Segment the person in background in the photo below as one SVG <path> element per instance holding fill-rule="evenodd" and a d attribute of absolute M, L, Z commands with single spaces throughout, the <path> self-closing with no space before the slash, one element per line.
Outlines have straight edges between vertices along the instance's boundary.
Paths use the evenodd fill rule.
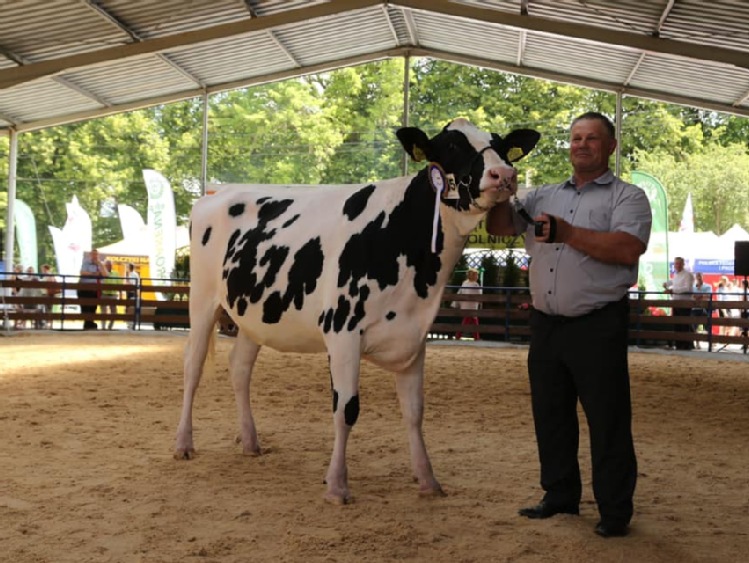
<path fill-rule="evenodd" d="M 100 260 L 97 248 L 92 250 L 84 259 L 82 265 L 80 275 L 80 283 L 89 285 L 84 289 L 78 289 L 77 294 L 80 299 L 96 299 L 99 295 L 99 283 L 102 277 L 106 277 L 108 274 L 106 269 Z M 95 315 L 97 306 L 96 304 L 80 304 L 81 314 Z M 92 319 L 84 320 L 83 330 L 95 330 L 99 327 Z"/>
<path fill-rule="evenodd" d="M 137 301 L 139 293 L 138 287 L 140 283 L 140 277 L 133 263 L 128 263 L 126 267 L 125 280 L 126 284 L 133 287 L 127 289 L 127 299 L 136 301 L 135 306 L 136 310 L 138 307 L 138 303 Z M 133 329 L 135 326 L 135 322 L 128 322 L 128 329 Z"/>
<path fill-rule="evenodd" d="M 638 282 L 638 262 L 648 245 L 652 221 L 651 206 L 643 190 L 616 177 L 609 168 L 609 160 L 617 145 L 614 125 L 602 114 L 589 111 L 573 120 L 570 133 L 569 157 L 573 170 L 572 176 L 558 184 L 541 186 L 529 193 L 522 202 L 533 223 L 526 223 L 518 209 L 507 201 L 492 207 L 487 216 L 487 232 L 496 235 L 516 235 L 525 232 L 525 245 L 530 255 L 530 284 L 533 303 L 530 318 L 531 338 L 528 357 L 531 402 L 541 469 L 541 485 L 545 493 L 539 504 L 520 509 L 520 516 L 543 520 L 558 514 L 579 514 L 582 486 L 578 457 L 579 437 L 578 400 L 586 414 L 590 438 L 593 491 L 601 517 L 593 532 L 605 538 L 628 535 L 633 509 L 633 498 L 637 477 L 637 464 L 632 433 L 632 415 L 628 366 L 629 288 Z"/>
<path fill-rule="evenodd" d="M 480 307 L 479 301 L 453 301 L 454 307 L 458 308 L 465 312 L 461 324 L 463 326 L 473 326 L 478 327 L 479 320 L 475 313 Z M 471 267 L 467 273 L 467 277 L 463 282 L 457 294 L 464 295 L 481 295 L 483 291 L 478 281 L 479 271 Z M 475 340 L 480 340 L 480 334 L 477 327 L 473 334 Z M 456 339 L 460 340 L 462 337 L 462 330 L 456 333 Z"/>
<path fill-rule="evenodd" d="M 102 279 L 102 297 L 103 301 L 102 308 L 102 314 L 117 315 L 116 301 L 118 297 L 119 291 L 107 288 L 109 285 L 121 283 L 116 272 L 112 272 L 113 265 L 110 260 L 104 260 L 104 267 L 107 273 Z M 110 319 L 107 324 L 104 320 L 106 330 L 113 330 L 114 319 Z"/>
<path fill-rule="evenodd" d="M 678 297 L 674 297 L 679 300 L 689 300 L 692 292 L 694 284 L 694 276 L 689 270 L 685 268 L 685 262 L 683 257 L 676 257 L 674 260 L 674 273 L 672 279 L 663 284 L 666 293 Z M 673 317 L 687 317 L 691 315 L 691 307 L 672 307 Z M 692 340 L 675 341 L 674 348 L 682 350 L 694 350 L 694 344 Z M 691 324 L 676 324 L 674 328 L 675 332 L 691 333 L 693 330 Z"/>
<path fill-rule="evenodd" d="M 40 280 L 44 282 L 57 282 L 59 281 L 57 277 L 54 273 L 51 266 L 48 264 L 43 264 L 39 276 Z M 43 316 L 41 328 L 46 328 L 52 322 L 48 320 L 46 313 L 52 310 L 52 306 L 45 305 L 41 305 L 41 308 L 44 314 Z M 60 295 L 60 290 L 53 288 L 48 288 L 44 293 L 45 296 L 51 298 Z"/>
<path fill-rule="evenodd" d="M 703 275 L 699 272 L 694 273 L 695 283 L 692 289 L 692 296 L 695 303 L 690 312 L 693 317 L 706 317 L 708 314 L 708 309 L 712 310 L 711 302 L 712 298 L 712 287 L 704 282 Z M 704 325 L 701 323 L 694 323 L 692 327 L 693 332 L 697 333 Z M 699 341 L 694 341 L 694 347 L 700 349 Z"/>

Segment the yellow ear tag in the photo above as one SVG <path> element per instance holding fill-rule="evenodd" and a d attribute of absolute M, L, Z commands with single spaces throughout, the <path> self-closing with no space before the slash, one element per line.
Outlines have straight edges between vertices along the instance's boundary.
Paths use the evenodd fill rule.
<path fill-rule="evenodd" d="M 423 150 L 417 146 L 414 146 L 413 151 L 413 157 L 414 161 L 419 162 L 420 162 L 426 159 L 426 156 Z"/>
<path fill-rule="evenodd" d="M 513 147 L 507 151 L 507 159 L 511 162 L 518 160 L 524 156 L 524 153 L 522 149 L 518 147 Z"/>

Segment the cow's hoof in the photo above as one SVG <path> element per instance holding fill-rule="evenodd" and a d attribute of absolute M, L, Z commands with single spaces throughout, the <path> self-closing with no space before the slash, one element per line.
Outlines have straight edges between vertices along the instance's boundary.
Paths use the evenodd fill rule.
<path fill-rule="evenodd" d="M 340 494 L 331 492 L 327 492 L 324 496 L 324 500 L 329 503 L 337 506 L 341 506 L 349 504 L 353 501 L 349 494 Z"/>
<path fill-rule="evenodd" d="M 246 448 L 248 447 L 243 448 L 242 454 L 243 456 L 252 457 L 258 457 L 262 455 L 264 453 L 259 446 L 257 446 L 253 448 Z"/>
<path fill-rule="evenodd" d="M 438 483 L 434 485 L 424 485 L 420 487 L 419 492 L 419 496 L 422 498 L 439 498 L 446 497 L 447 495 Z"/>
<path fill-rule="evenodd" d="M 195 457 L 196 453 L 194 448 L 181 448 L 176 450 L 173 457 L 177 460 L 190 460 Z"/>

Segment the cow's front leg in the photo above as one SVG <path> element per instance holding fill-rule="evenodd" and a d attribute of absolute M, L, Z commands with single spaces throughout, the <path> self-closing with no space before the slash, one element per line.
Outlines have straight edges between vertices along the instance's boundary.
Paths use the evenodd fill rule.
<path fill-rule="evenodd" d="M 243 449 L 243 454 L 253 456 L 261 453 L 256 429 L 250 405 L 250 386 L 253 367 L 261 348 L 240 330 L 237 335 L 235 343 L 230 354 L 230 373 L 235 394 L 240 432 L 240 439 Z"/>
<path fill-rule="evenodd" d="M 338 351 L 330 353 L 329 357 L 331 377 L 331 384 L 335 438 L 332 456 L 325 480 L 327 489 L 324 499 L 335 504 L 345 504 L 351 501 L 347 478 L 346 449 L 349 434 L 359 415 L 359 401 L 358 388 L 360 364 L 360 358 L 352 352 L 360 350 L 357 344 L 336 345 Z"/>
<path fill-rule="evenodd" d="M 425 354 L 425 344 L 423 344 L 418 356 L 409 368 L 397 374 L 396 379 L 396 387 L 403 417 L 407 428 L 410 450 L 412 470 L 419 485 L 419 494 L 426 496 L 444 496 L 445 494 L 437 480 L 435 479 L 423 436 L 422 426 L 424 405 L 423 388 L 423 381 Z"/>

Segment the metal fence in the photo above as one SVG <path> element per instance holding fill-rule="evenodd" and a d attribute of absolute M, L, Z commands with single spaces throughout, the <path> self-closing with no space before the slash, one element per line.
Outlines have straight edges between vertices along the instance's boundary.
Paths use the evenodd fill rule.
<path fill-rule="evenodd" d="M 51 279 L 13 279 L 7 274 L 0 274 L 0 311 L 5 329 L 31 329 L 80 330 L 83 321 L 96 323 L 99 329 L 109 327 L 137 329 L 145 327 L 157 329 L 189 328 L 189 281 L 177 279 L 144 279 L 136 286 L 126 284 L 123 278 L 110 278 L 106 285 L 99 280 L 82 283 L 78 276 L 56 276 Z M 710 351 L 719 351 L 728 346 L 738 346 L 746 353 L 749 342 L 749 304 L 746 293 L 729 294 L 718 302 L 716 293 L 698 304 L 687 293 L 675 300 L 661 293 L 630 292 L 630 341 L 635 346 L 668 346 L 680 342 L 692 342 Z M 481 295 L 458 295 L 458 287 L 448 286 L 429 333 L 429 338 L 455 338 L 460 331 L 468 335 L 478 332 L 481 339 L 523 343 L 529 340 L 530 293 L 527 287 L 484 287 Z M 236 328 L 225 313 L 220 320 L 220 331 L 234 335 Z M 479 302 L 478 310 L 463 310 L 454 305 L 461 301 Z M 462 325 L 465 316 L 477 317 L 479 323 L 477 328 Z M 687 309 L 692 313 L 687 316 L 673 316 L 672 309 Z M 80 290 L 92 292 L 87 298 L 77 295 Z"/>

